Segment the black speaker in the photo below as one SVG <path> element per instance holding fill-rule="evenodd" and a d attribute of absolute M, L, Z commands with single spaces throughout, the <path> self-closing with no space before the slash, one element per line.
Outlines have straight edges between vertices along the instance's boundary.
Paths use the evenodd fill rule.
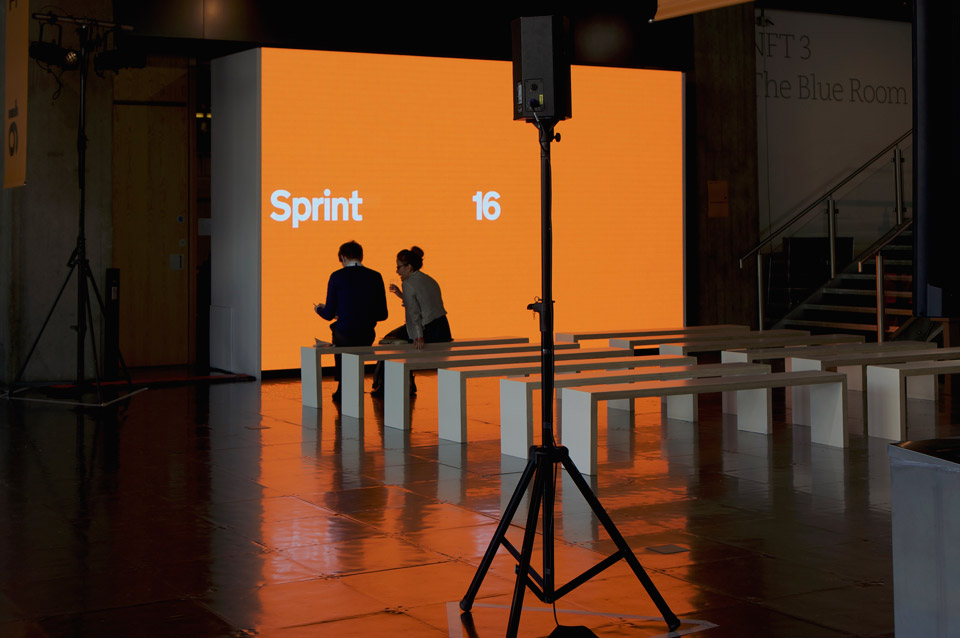
<path fill-rule="evenodd" d="M 560 16 L 520 17 L 512 22 L 514 107 L 513 119 L 532 121 L 536 118 L 557 121 L 571 117 L 571 95 L 570 62 L 572 55 L 572 39 L 568 20 Z"/>

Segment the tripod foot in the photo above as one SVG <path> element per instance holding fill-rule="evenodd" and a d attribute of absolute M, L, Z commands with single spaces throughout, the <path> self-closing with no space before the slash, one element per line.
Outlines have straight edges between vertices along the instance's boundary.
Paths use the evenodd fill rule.
<path fill-rule="evenodd" d="M 548 638 L 597 638 L 597 634 L 585 626 L 567 626 L 559 625 L 550 633 Z"/>
<path fill-rule="evenodd" d="M 467 612 L 462 613 L 460 617 L 462 627 L 465 633 L 467 638 L 478 638 L 478 636 L 472 615 L 468 610 Z"/>

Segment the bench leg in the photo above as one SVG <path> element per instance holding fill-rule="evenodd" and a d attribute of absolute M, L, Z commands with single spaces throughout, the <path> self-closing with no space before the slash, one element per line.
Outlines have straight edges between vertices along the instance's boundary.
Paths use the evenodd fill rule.
<path fill-rule="evenodd" d="M 384 426 L 406 430 L 410 428 L 409 393 L 409 374 L 406 366 L 403 362 L 386 360 L 385 364 L 384 381 Z"/>
<path fill-rule="evenodd" d="M 938 379 L 936 375 L 921 375 L 908 377 L 906 381 L 907 397 L 910 398 L 937 401 Z"/>
<path fill-rule="evenodd" d="M 722 403 L 722 413 L 736 415 L 737 413 L 737 396 L 736 392 L 723 392 L 721 397 Z"/>
<path fill-rule="evenodd" d="M 750 390 L 741 390 L 737 392 L 738 410 L 737 420 L 738 430 L 764 434 L 770 434 L 772 430 L 772 392 L 770 387 Z"/>
<path fill-rule="evenodd" d="M 453 370 L 438 369 L 438 435 L 440 439 L 450 440 L 461 443 L 466 442 L 466 394 L 465 379 L 461 373 Z"/>
<path fill-rule="evenodd" d="M 867 432 L 869 436 L 899 441 L 906 440 L 906 403 L 905 380 L 898 369 L 878 366 L 867 366 Z"/>
<path fill-rule="evenodd" d="M 735 392 L 724 392 L 722 395 L 722 413 L 727 414 L 737 414 L 737 400 Z M 749 358 L 747 354 L 743 352 L 721 351 L 721 363 L 745 363 L 749 362 Z"/>
<path fill-rule="evenodd" d="M 581 473 L 594 476 L 597 472 L 597 405 L 590 393 L 577 391 L 572 389 L 563 389 L 562 394 L 562 421 L 564 425 L 563 431 L 562 444 L 568 448 L 570 457 Z"/>
<path fill-rule="evenodd" d="M 322 396 L 321 383 L 322 372 L 320 351 L 316 348 L 310 347 L 301 347 L 301 393 L 303 405 L 312 408 L 320 408 L 320 401 Z"/>
<path fill-rule="evenodd" d="M 508 379 L 500 379 L 500 418 L 501 454 L 527 459 L 530 447 L 533 443 L 532 384 L 519 382 Z"/>
<path fill-rule="evenodd" d="M 607 424 L 608 438 L 613 431 L 623 431 L 632 432 L 635 426 L 635 413 L 632 409 L 628 411 L 623 409 L 611 408 L 608 404 L 607 409 Z"/>
<path fill-rule="evenodd" d="M 321 426 L 321 411 L 319 407 L 315 408 L 303 405 L 301 409 L 301 424 L 304 429 L 315 430 Z M 301 441 L 306 442 L 310 439 L 303 437 Z M 314 439 L 311 443 L 315 443 Z"/>
<path fill-rule="evenodd" d="M 846 425 L 846 389 L 844 381 L 839 383 L 828 383 L 808 386 L 809 390 L 810 404 L 809 409 L 812 417 L 811 442 L 841 448 L 847 447 L 848 433 Z"/>
<path fill-rule="evenodd" d="M 631 397 L 626 399 L 615 399 L 607 402 L 607 406 L 608 410 L 614 410 L 634 412 L 635 410 L 635 401 Z"/>
<path fill-rule="evenodd" d="M 671 419 L 675 419 L 690 422 L 698 422 L 698 395 L 694 394 L 688 395 L 678 395 L 666 397 L 667 417 Z"/>
<path fill-rule="evenodd" d="M 803 385 L 795 385 L 790 388 L 790 394 L 791 420 L 793 424 L 811 426 L 811 417 L 809 409 L 810 401 L 809 386 Z M 785 365 L 785 371 L 806 371 L 811 370 L 820 371 L 822 368 L 819 361 L 799 358 L 787 358 Z"/>
<path fill-rule="evenodd" d="M 342 354 L 341 359 L 341 414 L 357 418 L 363 418 L 364 370 L 361 358 L 354 354 Z"/>
<path fill-rule="evenodd" d="M 844 373 L 847 377 L 847 389 L 861 392 L 865 389 L 864 380 L 864 366 L 858 365 L 852 366 L 843 366 L 837 367 L 837 372 Z"/>

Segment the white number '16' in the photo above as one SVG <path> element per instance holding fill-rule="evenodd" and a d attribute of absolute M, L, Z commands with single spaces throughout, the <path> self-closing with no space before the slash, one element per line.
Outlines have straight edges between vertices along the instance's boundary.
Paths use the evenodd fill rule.
<path fill-rule="evenodd" d="M 500 194 L 495 191 L 491 191 L 484 193 L 478 190 L 472 199 L 476 204 L 476 217 L 479 222 L 484 218 L 488 220 L 495 220 L 500 216 L 501 210 L 499 202 Z"/>

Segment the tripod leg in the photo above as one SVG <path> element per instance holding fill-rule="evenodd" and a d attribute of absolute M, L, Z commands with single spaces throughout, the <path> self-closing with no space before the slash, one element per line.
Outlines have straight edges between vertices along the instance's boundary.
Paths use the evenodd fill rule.
<path fill-rule="evenodd" d="M 501 519 L 468 590 L 459 605 L 462 611 L 470 611 L 481 584 L 501 544 L 505 538 L 506 532 L 528 488 L 537 468 L 537 457 L 532 453 Z"/>
<path fill-rule="evenodd" d="M 92 328 L 94 324 L 89 294 L 86 294 L 85 301 L 86 311 L 90 328 L 90 337 L 94 362 L 94 369 L 98 403 L 103 403 L 102 394 L 102 386 L 100 374 L 100 364 L 97 352 L 95 333 Z M 92 282 L 92 276 L 89 271 L 89 266 L 81 265 L 81 275 L 85 280 L 84 285 L 89 282 Z M 101 314 L 103 309 L 101 304 Z M 95 284 L 93 289 L 96 290 Z"/>
<path fill-rule="evenodd" d="M 106 311 L 105 305 L 95 280 L 89 272 L 88 270 L 89 279 L 98 302 L 99 307 L 101 312 L 101 316 L 105 315 Z M 129 372 L 122 355 L 118 348 L 117 353 L 120 365 L 128 385 L 128 389 L 132 389 L 132 379 Z"/>
<path fill-rule="evenodd" d="M 568 473 L 589 505 L 608 533 L 662 615 L 670 631 L 677 629 L 681 623 L 679 619 L 670 609 L 668 605 L 608 515 L 599 500 L 583 478 L 568 454 L 563 454 L 561 461 L 565 469 Z"/>
<path fill-rule="evenodd" d="M 549 455 L 545 453 L 537 453 L 537 467 L 529 507 L 514 593 L 506 635 L 506 638 L 516 638 L 522 610 L 523 600 L 527 584 L 536 532 L 536 525 L 544 491 L 545 482 L 549 480 L 549 474 L 552 470 L 553 464 Z"/>
<path fill-rule="evenodd" d="M 543 549 L 543 592 L 545 596 L 545 602 L 551 603 L 555 601 L 555 555 L 554 550 L 555 526 L 554 511 L 556 492 L 556 465 L 551 454 L 549 463 L 543 468 L 545 472 L 542 491 L 543 497 L 543 506 L 542 523 L 543 537 L 542 541 Z"/>
<path fill-rule="evenodd" d="M 71 260 L 71 266 L 40 330 L 28 353 L 28 354 L 13 384 L 14 386 L 18 385 L 21 380 L 27 366 L 42 336 L 63 293 L 76 267 L 76 262 Z"/>

